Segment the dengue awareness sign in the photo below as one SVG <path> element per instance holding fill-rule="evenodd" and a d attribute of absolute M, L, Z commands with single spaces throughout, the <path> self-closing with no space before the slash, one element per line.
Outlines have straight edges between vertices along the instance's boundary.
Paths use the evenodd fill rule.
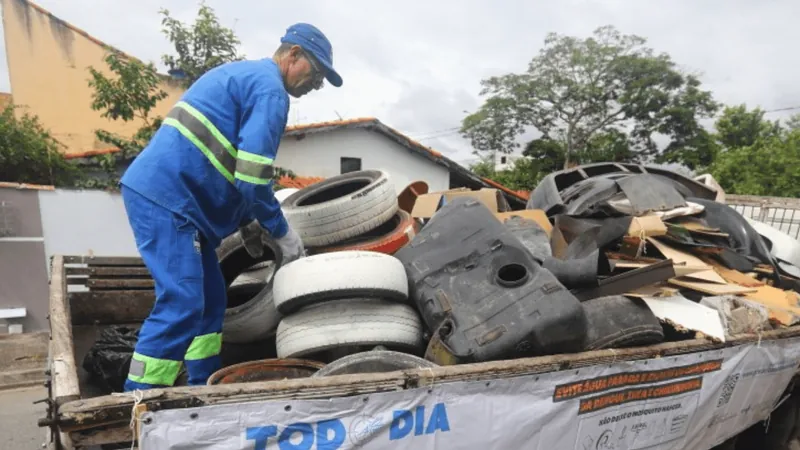
<path fill-rule="evenodd" d="M 800 363 L 800 339 L 784 339 L 665 358 L 592 366 L 580 369 L 503 379 L 450 383 L 410 390 L 317 400 L 261 401 L 149 412 L 144 414 L 139 443 L 143 450 L 168 449 L 250 450 L 427 449 L 518 448 L 542 449 L 611 450 L 710 448 L 768 416 L 780 398 Z"/>

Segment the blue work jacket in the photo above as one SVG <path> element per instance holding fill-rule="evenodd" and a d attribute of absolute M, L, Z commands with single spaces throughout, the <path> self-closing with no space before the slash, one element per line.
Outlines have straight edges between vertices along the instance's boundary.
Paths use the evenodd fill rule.
<path fill-rule="evenodd" d="M 134 160 L 121 179 L 121 184 L 160 205 L 188 219 L 215 245 L 245 222 L 256 218 L 275 239 L 287 234 L 288 226 L 273 192 L 273 162 L 287 122 L 289 99 L 276 63 L 270 59 L 231 62 L 212 69 L 194 82 L 169 113 L 147 146 Z"/>

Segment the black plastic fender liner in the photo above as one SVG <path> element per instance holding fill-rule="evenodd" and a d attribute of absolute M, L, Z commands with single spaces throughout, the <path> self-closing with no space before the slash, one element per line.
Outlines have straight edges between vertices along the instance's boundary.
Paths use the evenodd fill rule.
<path fill-rule="evenodd" d="M 588 351 L 609 348 L 619 348 L 657 344 L 664 340 L 663 329 L 658 319 L 641 299 L 632 299 L 619 295 L 614 295 L 588 300 L 582 303 L 587 319 L 588 327 L 584 351 Z"/>
<path fill-rule="evenodd" d="M 608 261 L 604 254 L 597 249 L 582 257 L 565 260 L 553 257 L 550 238 L 545 231 L 535 221 L 516 216 L 512 217 L 504 221 L 504 225 L 515 235 L 528 250 L 537 262 L 552 273 L 566 287 L 570 289 L 597 285 L 598 276 L 609 273 L 610 269 Z"/>
<path fill-rule="evenodd" d="M 773 267 L 776 282 L 781 285 L 780 270 L 776 261 L 762 237 L 747 221 L 739 212 L 727 205 L 715 201 L 698 198 L 687 198 L 688 201 L 703 205 L 704 211 L 697 216 L 702 218 L 712 227 L 717 228 L 730 235 L 731 249 L 740 254 L 752 257 L 763 263 Z"/>
<path fill-rule="evenodd" d="M 656 175 L 670 181 L 673 186 L 685 197 L 697 197 L 712 200 L 716 198 L 716 191 L 704 184 L 670 170 L 656 167 L 625 163 L 606 162 L 583 165 L 551 173 L 544 178 L 530 194 L 526 209 L 543 209 L 548 216 L 566 212 L 567 201 L 561 195 L 567 196 L 565 190 L 583 180 L 598 177 L 615 178 L 614 174 L 637 174 L 646 173 Z M 600 197 L 607 194 L 599 194 Z"/>
<path fill-rule="evenodd" d="M 435 363 L 474 362 L 517 357 L 578 351 L 583 344 L 586 331 L 585 315 L 577 299 L 547 270 L 542 267 L 520 241 L 480 201 L 460 196 L 444 206 L 409 244 L 394 255 L 401 260 L 409 277 L 410 295 L 416 304 L 427 327 L 435 335 L 434 344 L 439 343 L 452 358 L 436 358 Z"/>

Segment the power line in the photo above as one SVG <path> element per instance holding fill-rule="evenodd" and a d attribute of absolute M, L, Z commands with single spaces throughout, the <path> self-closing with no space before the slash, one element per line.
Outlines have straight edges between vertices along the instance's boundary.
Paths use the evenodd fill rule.
<path fill-rule="evenodd" d="M 462 127 L 452 127 L 448 128 L 439 130 L 425 132 L 413 133 L 405 133 L 418 140 L 423 139 L 427 139 L 444 134 L 451 134 L 460 130 Z"/>
<path fill-rule="evenodd" d="M 765 110 L 764 113 L 769 113 L 787 111 L 796 110 L 800 110 L 800 106 L 793 106 L 789 107 L 781 108 L 769 110 Z"/>

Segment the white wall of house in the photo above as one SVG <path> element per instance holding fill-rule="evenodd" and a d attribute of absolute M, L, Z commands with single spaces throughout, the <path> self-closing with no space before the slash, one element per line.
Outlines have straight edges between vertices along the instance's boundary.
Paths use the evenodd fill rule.
<path fill-rule="evenodd" d="M 275 164 L 282 168 L 291 170 L 299 176 L 314 176 L 328 178 L 340 174 L 341 157 L 360 158 L 362 170 L 375 169 L 386 170 L 389 174 L 398 194 L 411 182 L 421 180 L 427 183 L 431 192 L 449 189 L 449 171 L 445 168 L 376 132 L 363 129 L 340 129 L 330 131 L 308 134 L 300 139 L 293 136 L 284 137 L 281 142 Z"/>

